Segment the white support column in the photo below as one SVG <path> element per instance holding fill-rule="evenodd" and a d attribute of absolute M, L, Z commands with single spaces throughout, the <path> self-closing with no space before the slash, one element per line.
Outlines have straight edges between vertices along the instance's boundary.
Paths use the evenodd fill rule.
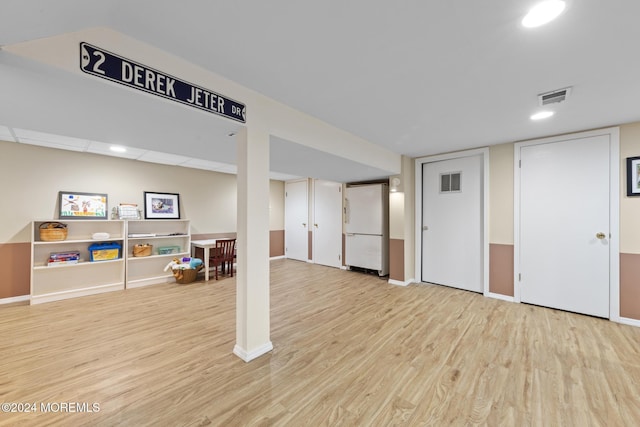
<path fill-rule="evenodd" d="M 233 352 L 246 363 L 272 350 L 273 346 L 270 340 L 269 259 L 269 137 L 268 133 L 245 128 L 237 134 L 237 270 L 236 323 L 236 342 Z"/>

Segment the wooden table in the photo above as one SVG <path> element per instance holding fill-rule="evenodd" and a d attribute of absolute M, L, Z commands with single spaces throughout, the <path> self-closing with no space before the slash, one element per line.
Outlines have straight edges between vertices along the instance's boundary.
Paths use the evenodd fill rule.
<path fill-rule="evenodd" d="M 209 265 L 210 249 L 215 247 L 216 243 L 216 239 L 207 239 L 205 240 L 192 240 L 191 242 L 192 248 L 202 248 L 204 251 L 204 255 L 205 277 L 205 281 L 209 281 Z M 194 252 L 192 250 L 192 255 Z"/>

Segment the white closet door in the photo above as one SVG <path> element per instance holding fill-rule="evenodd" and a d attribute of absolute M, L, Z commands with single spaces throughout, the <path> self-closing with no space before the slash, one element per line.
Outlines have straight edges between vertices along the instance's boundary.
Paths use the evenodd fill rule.
<path fill-rule="evenodd" d="M 603 317 L 609 317 L 610 247 L 610 204 L 610 144 L 608 134 L 591 137 L 520 147 L 520 287 L 521 301 L 544 306 Z"/>
<path fill-rule="evenodd" d="M 314 180 L 314 211 L 313 234 L 313 260 L 315 263 L 339 268 L 342 264 L 342 184 L 334 182 L 319 180 Z"/>
<path fill-rule="evenodd" d="M 306 179 L 303 181 L 294 181 L 285 183 L 285 255 L 287 258 L 304 261 L 308 261 L 308 237 L 309 223 L 308 184 Z"/>
<path fill-rule="evenodd" d="M 483 178 L 483 156 L 477 155 L 427 163 L 423 165 L 423 189 L 422 250 L 422 281 L 450 286 L 477 292 L 483 292 L 483 198 L 482 194 Z"/>

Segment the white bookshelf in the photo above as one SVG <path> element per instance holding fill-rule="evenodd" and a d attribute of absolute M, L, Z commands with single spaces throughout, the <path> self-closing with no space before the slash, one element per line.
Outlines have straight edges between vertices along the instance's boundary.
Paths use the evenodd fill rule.
<path fill-rule="evenodd" d="M 89 246 L 96 243 L 117 243 L 125 248 L 125 222 L 120 220 L 80 220 L 58 221 L 67 224 L 68 233 L 66 239 L 61 241 L 41 241 L 39 227 L 46 222 L 53 222 L 57 220 L 41 220 L 32 222 L 30 300 L 34 304 L 124 289 L 125 285 L 125 260 L 122 251 L 119 259 L 90 262 Z M 56 266 L 48 266 L 48 259 L 52 252 L 80 251 L 80 261 L 76 264 L 68 264 Z M 93 233 L 108 233 L 110 238 L 98 240 L 92 238 Z"/>
<path fill-rule="evenodd" d="M 160 283 L 173 282 L 174 278 L 171 270 L 163 271 L 167 264 L 175 258 L 190 256 L 190 220 L 174 220 L 155 219 L 151 220 L 126 220 L 126 288 L 133 288 Z M 150 256 L 133 257 L 133 247 L 137 244 L 147 244 L 154 245 Z M 161 247 L 177 247 L 175 252 L 164 254 L 157 253 Z"/>

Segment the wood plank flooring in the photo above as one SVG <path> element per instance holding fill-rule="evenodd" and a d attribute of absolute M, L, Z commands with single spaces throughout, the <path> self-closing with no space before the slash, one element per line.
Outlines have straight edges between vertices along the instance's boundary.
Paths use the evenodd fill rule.
<path fill-rule="evenodd" d="M 487 298 L 473 293 L 431 285 L 393 286 L 374 276 L 287 260 L 271 262 L 271 337 L 275 350 L 247 364 L 232 354 L 235 338 L 235 278 L 182 285 L 161 285 L 32 306 L 0 307 L 0 402 L 37 403 L 37 413 L 0 413 L 0 426 L 386 426 L 395 425 L 418 426 L 469 425 L 514 426 L 640 426 L 640 329 L 586 316 Z M 40 403 L 59 404 L 65 402 L 99 404 L 99 412 L 87 413 L 42 412 Z"/>

